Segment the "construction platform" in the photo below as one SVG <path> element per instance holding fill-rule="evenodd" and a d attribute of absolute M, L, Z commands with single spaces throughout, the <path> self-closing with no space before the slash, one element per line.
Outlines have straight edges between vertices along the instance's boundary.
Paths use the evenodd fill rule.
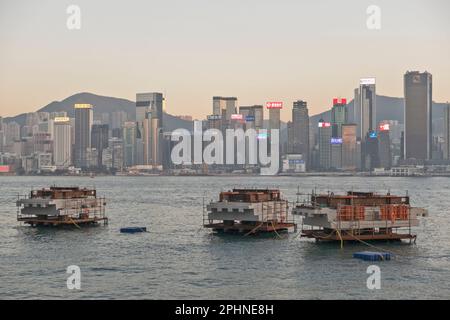
<path fill-rule="evenodd" d="M 290 228 L 295 228 L 297 224 L 288 222 L 282 223 L 278 223 L 265 222 L 256 224 L 242 223 L 235 223 L 231 225 L 226 223 L 213 223 L 204 225 L 205 228 L 211 228 L 213 231 L 223 233 L 241 233 L 251 235 L 251 234 L 266 233 L 281 233 L 288 232 Z"/>
<path fill-rule="evenodd" d="M 17 220 L 24 223 L 28 224 L 33 227 L 38 227 L 43 226 L 47 227 L 70 226 L 81 227 L 79 226 L 95 225 L 102 222 L 106 225 L 108 222 L 108 217 L 95 217 L 81 218 L 61 217 L 49 218 L 51 217 L 46 218 L 42 218 L 32 217 L 33 218 L 25 217 L 21 217 Z"/>
<path fill-rule="evenodd" d="M 335 230 L 331 232 L 326 232 L 323 230 L 302 230 L 301 237 L 312 238 L 316 239 L 316 241 L 374 241 L 372 240 L 381 241 L 398 241 L 405 240 L 416 241 L 416 235 L 410 234 L 404 234 L 392 232 L 390 233 L 383 233 L 379 232 L 371 233 L 353 234 L 344 230 L 338 232 Z"/>

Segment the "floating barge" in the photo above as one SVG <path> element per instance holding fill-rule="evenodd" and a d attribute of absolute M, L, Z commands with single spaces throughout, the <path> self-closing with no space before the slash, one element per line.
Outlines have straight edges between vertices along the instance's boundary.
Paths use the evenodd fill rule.
<path fill-rule="evenodd" d="M 296 228 L 296 225 L 292 219 L 289 219 L 288 204 L 287 200 L 283 199 L 279 190 L 273 189 L 232 189 L 234 190 L 220 193 L 219 201 L 209 203 L 204 211 L 203 220 L 203 226 L 219 233 L 241 233 L 246 235 L 262 233 L 277 233 L 286 232 L 292 228 Z"/>
<path fill-rule="evenodd" d="M 309 200 L 297 205 L 293 208 L 293 213 L 303 216 L 302 229 L 302 236 L 320 241 L 358 241 L 362 242 L 376 240 L 391 241 L 389 240 L 399 241 L 404 240 L 415 241 L 417 236 L 411 233 L 411 228 L 419 225 L 418 217 L 427 215 L 427 211 L 423 208 L 411 207 L 409 195 L 397 196 L 389 193 L 382 195 L 371 192 L 356 192 L 350 191 L 345 195 L 336 195 L 332 193 L 324 194 L 311 194 Z"/>
<path fill-rule="evenodd" d="M 54 186 L 49 188 L 44 188 L 37 190 L 32 190 L 30 194 L 22 197 L 18 195 L 17 206 L 17 221 L 34 226 L 74 226 L 79 227 L 85 225 L 95 225 L 102 221 L 106 225 L 108 221 L 105 212 L 106 203 L 105 198 L 97 197 L 96 189 L 91 189 L 75 187 L 58 187 Z"/>

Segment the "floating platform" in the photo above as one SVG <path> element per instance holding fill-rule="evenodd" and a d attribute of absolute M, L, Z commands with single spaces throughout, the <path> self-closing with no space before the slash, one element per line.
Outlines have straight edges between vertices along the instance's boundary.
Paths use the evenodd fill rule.
<path fill-rule="evenodd" d="M 416 239 L 416 235 L 408 234 L 404 234 L 392 232 L 388 233 L 380 232 L 372 233 L 352 234 L 348 232 L 342 230 L 341 233 L 336 232 L 335 230 L 331 232 L 326 232 L 323 230 L 303 230 L 301 236 L 308 238 L 313 238 L 319 241 L 360 241 L 358 240 L 367 241 L 371 241 L 375 240 L 380 241 L 392 241 L 411 240 L 411 241 Z"/>
<path fill-rule="evenodd" d="M 147 232 L 147 228 L 145 227 L 123 227 L 125 228 L 121 228 L 120 231 L 122 233 L 134 233 Z"/>
<path fill-rule="evenodd" d="M 58 216 L 60 217 L 51 217 L 41 218 L 35 217 L 31 218 L 27 217 L 22 217 L 18 218 L 18 221 L 23 223 L 28 224 L 33 227 L 48 227 L 69 226 L 73 226 L 78 227 L 90 225 L 95 225 L 102 221 L 105 225 L 109 222 L 107 217 L 100 217 L 78 218 L 64 217 Z"/>
<path fill-rule="evenodd" d="M 59 187 L 53 186 L 49 188 L 44 188 L 30 191 L 28 195 L 19 196 L 16 202 L 17 210 L 17 221 L 33 226 L 31 227 L 40 226 L 47 227 L 74 226 L 78 227 L 90 225 L 95 225 L 102 221 L 105 226 L 108 222 L 105 212 L 106 200 L 102 197 L 97 197 L 97 193 L 95 189 L 82 188 L 78 187 Z"/>
<path fill-rule="evenodd" d="M 277 232 L 279 233 L 288 232 L 290 228 L 295 228 L 297 224 L 293 223 L 276 223 L 264 222 L 259 224 L 241 223 L 235 223 L 231 225 L 224 223 L 213 223 L 204 225 L 205 228 L 211 228 L 213 231 L 223 233 L 243 233 L 248 235 L 262 233 L 273 233 Z"/>
<path fill-rule="evenodd" d="M 391 260 L 391 253 L 385 252 L 378 252 L 364 251 L 362 252 L 358 252 L 353 254 L 354 259 L 355 258 L 360 259 L 367 261 L 380 261 Z"/>

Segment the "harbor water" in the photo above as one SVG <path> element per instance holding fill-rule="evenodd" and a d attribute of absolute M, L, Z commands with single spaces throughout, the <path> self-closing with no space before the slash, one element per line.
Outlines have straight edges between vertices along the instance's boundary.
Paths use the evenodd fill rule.
<path fill-rule="evenodd" d="M 132 177 L 30 177 L 2 176 L 0 180 L 0 299 L 285 299 L 450 299 L 450 182 L 449 178 L 355 177 Z M 202 228 L 203 203 L 218 197 L 219 192 L 237 187 L 279 188 L 290 202 L 295 201 L 298 185 L 301 192 L 308 193 L 313 189 L 338 193 L 350 190 L 387 192 L 403 194 L 408 191 L 413 205 L 429 209 L 429 216 L 421 219 L 421 226 L 413 230 L 417 235 L 417 243 L 383 243 L 375 246 L 397 253 L 391 261 L 371 262 L 352 258 L 354 252 L 374 249 L 360 243 L 346 243 L 341 250 L 339 244 L 316 243 L 312 240 L 301 238 L 295 232 L 281 238 L 276 235 L 264 236 L 218 236 Z M 96 187 L 98 195 L 107 197 L 107 213 L 110 225 L 78 229 L 33 228 L 19 224 L 16 220 L 15 201 L 19 193 L 24 194 L 36 188 L 54 185 Z M 65 272 L 70 265 L 79 266 L 81 271 L 81 290 L 68 290 L 66 283 L 69 274 Z M 372 290 L 367 288 L 368 268 L 372 263 L 380 267 L 381 288 Z M 145 226 L 148 232 L 132 234 L 120 233 L 120 227 Z"/>

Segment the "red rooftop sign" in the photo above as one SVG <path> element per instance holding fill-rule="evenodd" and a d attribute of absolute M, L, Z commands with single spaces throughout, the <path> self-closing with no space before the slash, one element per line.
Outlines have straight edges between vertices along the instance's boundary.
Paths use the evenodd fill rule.
<path fill-rule="evenodd" d="M 282 109 L 283 107 L 283 102 L 267 102 L 266 104 L 266 108 L 269 109 Z"/>
<path fill-rule="evenodd" d="M 347 104 L 347 100 L 344 98 L 334 98 L 333 101 L 333 106 L 338 105 L 345 105 Z"/>

